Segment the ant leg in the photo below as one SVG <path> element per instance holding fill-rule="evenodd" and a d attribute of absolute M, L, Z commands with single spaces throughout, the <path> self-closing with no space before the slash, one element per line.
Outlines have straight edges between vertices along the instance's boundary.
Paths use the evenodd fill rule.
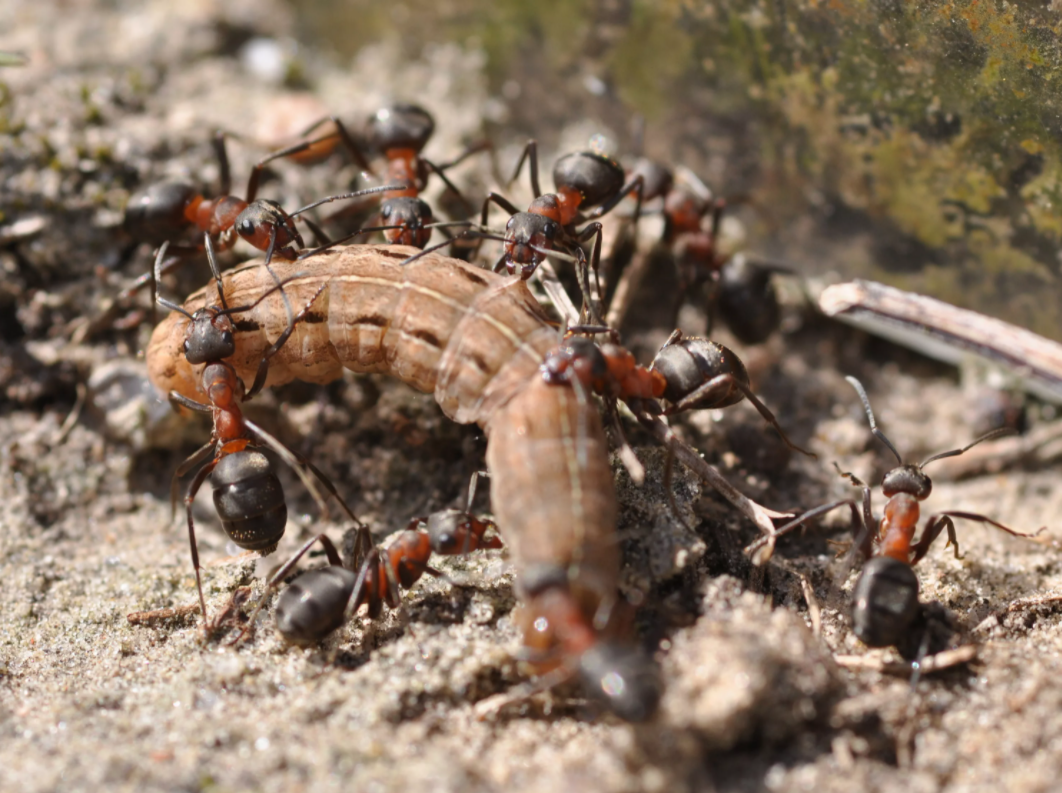
<path fill-rule="evenodd" d="M 522 211 L 514 205 L 502 195 L 491 190 L 482 204 L 480 226 L 486 229 L 490 202 L 495 203 L 511 216 L 518 214 Z"/>
<path fill-rule="evenodd" d="M 629 195 L 634 194 L 636 201 L 635 210 L 631 219 L 632 228 L 636 231 L 643 201 L 644 178 L 640 173 L 621 188 L 617 194 L 587 214 L 588 219 L 599 218 L 613 209 L 622 200 Z"/>
<path fill-rule="evenodd" d="M 852 472 L 842 471 L 835 461 L 833 466 L 841 477 L 849 479 L 854 486 L 860 488 L 862 492 L 863 520 L 864 527 L 861 538 L 857 538 L 865 556 L 869 558 L 872 553 L 872 542 L 875 535 L 875 523 L 872 513 L 872 489 Z"/>
<path fill-rule="evenodd" d="M 273 152 L 260 160 L 253 166 L 250 174 L 244 198 L 248 203 L 252 203 L 256 198 L 262 172 L 269 163 L 282 158 L 305 151 L 322 142 L 335 137 L 335 133 L 311 140 L 299 142 Z"/>
<path fill-rule="evenodd" d="M 286 561 L 267 583 L 260 599 L 252 611 L 248 620 L 239 633 L 230 643 L 233 646 L 240 644 L 254 624 L 259 613 L 267 601 L 269 594 L 282 580 L 288 576 L 294 567 L 316 542 L 320 542 L 324 548 L 327 557 L 331 566 L 342 566 L 342 561 L 336 547 L 328 537 L 322 533 L 313 537 L 297 550 L 293 556 Z"/>
<path fill-rule="evenodd" d="M 217 130 L 212 140 L 219 167 L 219 195 L 225 196 L 231 194 L 231 177 L 230 162 L 227 153 L 225 140 L 228 134 L 221 130 Z"/>
<path fill-rule="evenodd" d="M 284 331 L 273 344 L 263 353 L 251 388 L 245 395 L 243 401 L 248 401 L 260 392 L 265 385 L 267 379 L 270 359 L 283 347 L 290 337 L 298 323 L 305 319 L 316 300 L 328 285 L 324 282 L 298 314 L 293 317 L 290 303 L 285 292 L 281 289 L 288 315 L 288 324 Z"/>
<path fill-rule="evenodd" d="M 214 448 L 214 442 L 208 442 L 187 458 L 179 465 L 171 479 L 171 524 L 175 517 L 180 488 L 180 479 L 189 471 L 202 462 L 210 455 Z"/>
<path fill-rule="evenodd" d="M 543 259 L 535 269 L 532 275 L 540 284 L 559 315 L 561 316 L 565 324 L 569 325 L 578 322 L 580 312 L 575 307 L 552 265 L 548 259 Z M 557 255 L 556 251 L 551 251 L 550 255 Z M 566 254 L 560 254 L 562 259 Z"/>
<path fill-rule="evenodd" d="M 425 163 L 425 166 L 438 175 L 440 179 L 444 182 L 448 189 L 456 195 L 468 213 L 474 212 L 474 208 L 464 195 L 444 173 L 445 169 L 428 160 L 421 158 L 421 162 Z"/>
<path fill-rule="evenodd" d="M 530 177 L 533 194 L 536 199 L 542 195 L 539 180 L 537 153 L 537 141 L 531 138 L 526 145 L 518 161 L 512 176 L 506 186 L 511 186 L 519 176 L 525 160 L 529 162 Z"/>
<path fill-rule="evenodd" d="M 210 633 L 210 628 L 205 601 L 201 583 L 200 565 L 195 534 L 192 507 L 196 495 L 204 482 L 216 466 L 217 458 L 201 468 L 192 481 L 184 500 L 185 501 L 188 531 L 192 562 L 195 573 L 196 583 L 205 630 Z"/>
<path fill-rule="evenodd" d="M 953 546 L 954 555 L 956 559 L 962 559 L 954 527 L 954 523 L 947 514 L 935 514 L 930 517 L 920 539 L 911 549 L 911 559 L 910 564 L 914 564 L 921 560 L 927 553 L 931 545 L 945 528 L 947 529 L 948 539 L 947 546 Z"/>
<path fill-rule="evenodd" d="M 854 525 L 859 524 L 859 515 L 856 503 L 850 499 L 844 499 L 814 508 L 802 514 L 793 520 L 781 526 L 776 529 L 772 528 L 768 535 L 757 540 L 745 549 L 746 553 L 754 553 L 762 547 L 768 544 L 773 544 L 777 538 L 793 530 L 814 518 L 827 513 L 840 506 L 848 505 L 852 511 Z"/>
<path fill-rule="evenodd" d="M 792 513 L 780 513 L 766 508 L 747 497 L 731 485 L 714 466 L 709 465 L 692 447 L 680 440 L 660 417 L 643 413 L 637 415 L 638 421 L 662 443 L 672 448 L 679 460 L 698 475 L 768 535 L 774 532 L 774 524 L 771 518 L 790 518 Z"/>
<path fill-rule="evenodd" d="M 664 415 L 672 415 L 679 412 L 692 409 L 692 405 L 708 396 L 720 392 L 724 393 L 731 388 L 736 388 L 747 398 L 768 424 L 774 428 L 788 447 L 816 460 L 817 455 L 798 446 L 791 442 L 770 410 L 754 395 L 749 387 L 735 378 L 730 374 L 724 374 L 713 378 L 679 401 L 666 411 Z"/>
<path fill-rule="evenodd" d="M 953 525 L 950 518 L 959 518 L 987 524 L 999 529 L 1013 536 L 1029 539 L 1035 539 L 1046 530 L 1046 526 L 1032 533 L 1020 532 L 983 515 L 976 513 L 950 510 L 932 515 L 920 540 L 913 548 L 914 555 L 911 564 L 915 563 L 925 556 L 931 543 L 940 533 L 946 521 L 950 545 L 955 545 L 956 558 L 960 558 Z M 940 528 L 934 525 L 940 523 Z"/>
<path fill-rule="evenodd" d="M 674 452 L 670 446 L 668 446 L 665 464 L 663 488 L 667 492 L 669 504 L 672 514 L 687 531 L 692 531 L 692 528 L 680 513 L 672 486 L 673 473 L 675 456 Z"/>
<path fill-rule="evenodd" d="M 580 243 L 584 242 L 593 237 L 595 240 L 592 246 L 589 268 L 593 273 L 597 288 L 597 298 L 600 303 L 604 303 L 601 288 L 601 282 L 599 272 L 601 249 L 603 242 L 602 227 L 600 223 L 594 222 L 585 227 L 575 238 Z M 588 273 L 585 280 L 589 281 Z"/>
<path fill-rule="evenodd" d="M 318 224 L 308 218 L 303 218 L 303 221 L 314 235 L 316 243 L 319 247 L 330 247 L 334 244 L 331 239 Z"/>
<path fill-rule="evenodd" d="M 371 545 L 371 537 L 367 525 L 356 516 L 339 494 L 331 480 L 311 462 L 292 451 L 273 436 L 260 427 L 245 418 L 245 425 L 250 432 L 280 456 L 285 463 L 294 470 L 317 503 L 323 514 L 327 515 L 327 506 L 307 472 L 311 471 L 337 501 L 359 531 L 359 546 L 368 538 Z"/>
<path fill-rule="evenodd" d="M 456 166 L 469 157 L 484 151 L 493 151 L 493 144 L 488 140 L 482 140 L 465 148 L 457 157 L 449 161 L 437 165 L 430 165 L 439 172 L 445 171 Z"/>

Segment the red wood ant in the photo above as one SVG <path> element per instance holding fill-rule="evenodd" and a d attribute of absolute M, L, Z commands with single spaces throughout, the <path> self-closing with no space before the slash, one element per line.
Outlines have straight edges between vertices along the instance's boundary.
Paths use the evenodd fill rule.
<path fill-rule="evenodd" d="M 378 110 L 367 122 L 365 136 L 368 146 L 386 159 L 385 181 L 395 186 L 386 191 L 378 212 L 379 225 L 363 229 L 360 233 L 383 231 L 390 244 L 404 244 L 422 248 L 427 244 L 431 228 L 468 224 L 434 224 L 431 208 L 419 196 L 426 186 L 431 173 L 435 173 L 471 213 L 472 207 L 444 172 L 457 165 L 470 156 L 490 148 L 489 143 L 483 142 L 470 146 L 457 157 L 439 165 L 420 155 L 434 132 L 435 123 L 430 113 L 416 104 L 399 103 Z M 318 121 L 302 134 L 307 135 L 326 122 L 333 122 L 337 135 L 360 168 L 371 174 L 375 174 L 368 158 L 344 124 L 335 116 Z"/>
<path fill-rule="evenodd" d="M 958 518 L 985 523 L 1017 537 L 1031 538 L 1037 535 L 1019 532 L 981 514 L 951 510 L 931 514 L 918 541 L 913 541 L 920 517 L 919 504 L 931 495 L 932 481 L 923 468 L 933 461 L 962 454 L 977 444 L 1013 432 L 1005 427 L 981 436 L 962 448 L 934 454 L 918 465 L 904 463 L 895 447 L 878 427 L 865 390 L 856 378 L 849 376 L 847 380 L 857 392 L 865 410 L 873 436 L 882 442 L 896 458 L 898 465 L 884 475 L 881 486 L 887 501 L 882 518 L 876 528 L 871 506 L 871 488 L 850 472 L 838 472 L 862 490 L 862 515 L 860 520 L 857 501 L 844 499 L 811 510 L 750 546 L 751 552 L 814 518 L 841 506 L 849 506 L 852 511 L 856 548 L 868 557 L 877 552 L 866 564 L 854 589 L 852 613 L 853 628 L 858 638 L 870 647 L 896 646 L 905 657 L 916 657 L 921 641 L 915 638 L 922 635 L 930 617 L 943 611 L 918 601 L 919 584 L 912 567 L 926 555 L 933 542 L 945 531 L 956 558 L 961 559 L 953 519 Z"/>
<path fill-rule="evenodd" d="M 624 170 L 612 159 L 600 153 L 587 151 L 565 155 L 558 160 L 553 169 L 555 192 L 543 194 L 540 189 L 536 141 L 530 140 L 520 158 L 510 183 L 517 179 L 525 161 L 528 161 L 534 198 L 527 211 L 522 212 L 501 194 L 491 191 L 483 203 L 479 230 L 464 232 L 465 236 L 503 241 L 503 253 L 491 269 L 498 272 L 504 266 L 511 275 L 518 271 L 522 279 L 528 279 L 548 255 L 574 262 L 591 323 L 601 325 L 590 297 L 587 262 L 580 244 L 595 239 L 588 268 L 596 274 L 600 257 L 601 224 L 593 220 L 610 211 L 627 195 L 634 194 L 636 198 L 635 223 L 641 206 L 643 178 L 639 175 L 626 184 Z M 510 215 L 504 237 L 486 232 L 490 203 L 496 204 Z M 576 227 L 587 222 L 581 230 Z"/>
<path fill-rule="evenodd" d="M 171 507 L 175 512 L 180 478 L 201 463 L 184 499 L 192 560 L 202 615 L 209 631 L 191 503 L 208 476 L 214 487 L 214 502 L 224 531 L 237 546 L 266 555 L 275 550 L 286 529 L 287 513 L 283 490 L 268 458 L 249 447 L 261 445 L 269 448 L 294 469 L 324 513 L 328 510 L 308 471 L 312 473 L 336 499 L 368 543 L 368 530 L 340 497 L 332 482 L 310 462 L 298 456 L 265 430 L 244 417 L 239 405 L 255 396 L 266 384 L 270 359 L 284 346 L 297 324 L 306 317 L 321 290 L 314 295 L 298 315 L 294 315 L 281 281 L 249 306 L 229 307 L 226 302 L 210 236 L 205 237 L 206 253 L 218 287 L 219 306 L 204 307 L 193 314 L 159 295 L 156 301 L 165 308 L 182 313 L 191 320 L 184 345 L 185 356 L 191 365 L 205 364 L 201 387 L 208 400 L 201 403 L 172 390 L 169 395 L 171 403 L 198 412 L 210 413 L 213 420 L 212 439 L 180 464 L 171 483 Z M 235 354 L 233 315 L 248 311 L 275 291 L 280 290 L 287 314 L 287 328 L 263 354 L 250 391 L 225 359 Z M 168 244 L 164 242 L 155 258 L 155 276 L 160 276 Z"/>
<path fill-rule="evenodd" d="M 457 555 L 480 549 L 497 549 L 503 547 L 493 520 L 476 518 L 470 511 L 478 480 L 475 474 L 470 484 L 466 510 L 448 509 L 415 519 L 385 547 L 369 547 L 366 553 L 362 545 L 367 535 L 358 534 L 353 567 L 345 568 L 334 544 L 322 533 L 306 543 L 272 576 L 247 625 L 253 625 L 271 590 L 287 576 L 302 557 L 315 543 L 321 542 L 329 561 L 328 567 L 303 573 L 284 590 L 277 602 L 276 611 L 277 630 L 288 643 L 304 646 L 318 643 L 349 620 L 364 603 L 368 606 L 368 617 L 378 619 L 385 604 L 394 610 L 401 606 L 401 589 L 408 589 L 426 573 L 438 577 L 445 575 L 429 564 L 431 554 Z"/>
<path fill-rule="evenodd" d="M 672 171 L 664 165 L 643 158 L 631 172 L 641 175 L 646 185 L 645 201 L 662 197 L 662 211 L 665 223 L 661 243 L 672 251 L 679 278 L 679 288 L 674 308 L 673 322 L 685 298 L 706 284 L 710 288 L 708 307 L 709 323 L 716 313 L 741 343 L 752 344 L 762 343 L 779 327 L 782 310 L 771 278 L 776 274 L 792 274 L 791 269 L 781 265 L 751 260 L 742 254 L 731 256 L 719 250 L 720 227 L 728 201 L 712 197 L 710 190 L 690 173 L 682 185 L 677 184 Z M 614 326 L 619 325 L 632 298 L 631 287 L 622 280 L 615 290 L 608 320 Z M 643 277 L 636 265 L 629 265 L 624 276 L 626 280 Z M 704 228 L 705 218 L 710 218 L 708 229 Z"/>
<path fill-rule="evenodd" d="M 544 379 L 553 383 L 578 381 L 584 390 L 606 397 L 623 400 L 638 418 L 660 414 L 668 416 L 691 410 L 728 407 L 746 398 L 777 432 L 788 447 L 814 459 L 816 455 L 792 443 L 771 411 L 752 393 L 747 372 L 739 357 L 725 346 L 700 337 L 685 337 L 677 329 L 663 345 L 648 368 L 639 365 L 629 351 L 614 343 L 597 344 L 584 337 L 572 337 L 548 356 L 542 367 Z M 584 327 L 583 331 L 599 331 L 608 329 Z M 669 403 L 665 409 L 659 405 L 661 399 Z"/>
<path fill-rule="evenodd" d="M 135 239 L 157 245 L 169 242 L 169 259 L 141 277 L 119 295 L 118 302 L 127 299 L 148 283 L 155 285 L 159 274 L 167 271 L 188 256 L 202 252 L 208 239 L 216 250 L 228 250 L 239 237 L 266 254 L 267 266 L 274 255 L 293 261 L 305 247 L 302 236 L 294 225 L 294 218 L 324 203 L 392 190 L 399 185 L 386 185 L 328 197 L 288 214 L 276 201 L 256 198 L 262 170 L 270 161 L 309 149 L 317 141 L 305 141 L 272 153 L 255 164 L 249 177 L 244 200 L 231 194 L 231 178 L 224 133 L 218 132 L 213 140 L 220 168 L 220 195 L 209 199 L 197 188 L 185 182 L 162 182 L 131 198 L 126 210 L 124 228 Z M 173 245 L 172 241 L 180 238 L 193 228 L 203 235 L 204 245 Z M 319 240 L 329 241 L 318 226 L 304 218 Z"/>

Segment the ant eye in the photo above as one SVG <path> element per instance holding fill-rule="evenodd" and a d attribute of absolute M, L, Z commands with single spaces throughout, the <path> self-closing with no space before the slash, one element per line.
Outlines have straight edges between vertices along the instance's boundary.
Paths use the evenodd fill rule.
<path fill-rule="evenodd" d="M 544 228 L 544 232 L 546 235 L 551 237 L 557 234 L 558 230 L 558 225 L 554 222 L 550 221 L 545 224 Z"/>
<path fill-rule="evenodd" d="M 381 216 L 384 218 L 389 218 L 392 214 L 393 209 L 391 205 L 387 204 L 382 207 L 381 212 Z"/>
<path fill-rule="evenodd" d="M 249 220 L 243 220 L 238 226 L 237 231 L 239 235 L 244 237 L 251 236 L 255 233 L 255 226 L 253 222 Z"/>

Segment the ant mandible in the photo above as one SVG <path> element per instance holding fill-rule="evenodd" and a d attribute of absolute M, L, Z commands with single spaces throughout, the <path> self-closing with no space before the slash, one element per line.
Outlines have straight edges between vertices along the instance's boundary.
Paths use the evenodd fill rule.
<path fill-rule="evenodd" d="M 190 365 L 204 364 L 201 388 L 208 401 L 201 403 L 172 390 L 168 397 L 173 404 L 198 412 L 210 413 L 213 421 L 211 440 L 180 464 L 171 482 L 171 508 L 175 513 L 180 478 L 201 463 L 184 498 L 190 547 L 201 611 L 208 631 L 210 627 L 203 591 L 192 510 L 193 499 L 209 476 L 214 487 L 214 502 L 225 533 L 240 547 L 267 555 L 275 550 L 286 529 L 287 511 L 283 490 L 268 458 L 250 448 L 257 445 L 268 447 L 296 472 L 323 512 L 327 511 L 323 500 L 308 472 L 312 473 L 338 502 L 367 544 L 371 544 L 366 526 L 352 512 L 329 479 L 309 461 L 303 459 L 243 415 L 239 405 L 255 396 L 266 384 L 270 359 L 284 346 L 298 322 L 304 319 L 324 287 L 317 292 L 298 315 L 294 315 L 281 281 L 248 306 L 228 307 L 210 236 L 205 237 L 206 252 L 217 286 L 220 305 L 205 307 L 192 314 L 160 295 L 156 299 L 161 306 L 181 313 L 190 319 L 183 350 Z M 262 355 L 252 387 L 248 390 L 226 359 L 235 353 L 233 315 L 250 310 L 274 291 L 280 291 L 288 318 L 286 329 Z M 164 242 L 155 258 L 155 274 L 159 277 L 168 245 Z"/>
<path fill-rule="evenodd" d="M 865 410 L 873 436 L 882 442 L 896 458 L 898 465 L 884 475 L 881 488 L 888 500 L 882 518 L 876 528 L 871 506 L 871 488 L 850 472 L 839 472 L 862 490 L 862 512 L 861 521 L 857 501 L 845 499 L 815 508 L 777 529 L 774 534 L 756 541 L 748 550 L 753 551 L 814 518 L 841 506 L 851 507 L 856 547 L 869 558 L 855 586 L 852 611 L 853 628 L 858 638 L 869 647 L 895 646 L 907 657 L 915 657 L 918 643 L 909 641 L 916 626 L 926 623 L 929 605 L 918 601 L 919 584 L 912 567 L 926 555 L 933 542 L 945 531 L 956 558 L 961 558 L 953 519 L 958 518 L 985 523 L 1017 537 L 1033 538 L 1047 527 L 1031 534 L 1017 531 L 981 514 L 954 510 L 943 511 L 930 515 L 919 540 L 915 543 L 914 536 L 920 517 L 920 505 L 932 492 L 932 481 L 924 471 L 925 466 L 937 460 L 960 455 L 980 443 L 1013 432 L 1005 427 L 982 435 L 964 447 L 935 454 L 918 464 L 905 463 L 893 444 L 878 427 L 865 390 L 857 378 L 849 376 L 847 380 L 857 392 Z"/>

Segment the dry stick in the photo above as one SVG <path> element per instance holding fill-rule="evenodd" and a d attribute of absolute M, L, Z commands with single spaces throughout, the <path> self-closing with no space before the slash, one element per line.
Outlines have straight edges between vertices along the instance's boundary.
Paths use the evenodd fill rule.
<path fill-rule="evenodd" d="M 912 663 L 904 661 L 891 661 L 871 655 L 836 655 L 834 659 L 836 665 L 856 671 L 872 671 L 909 678 L 912 672 Z M 965 645 L 960 647 L 940 652 L 923 659 L 920 665 L 921 674 L 929 674 L 971 662 L 977 657 L 977 645 Z"/>

